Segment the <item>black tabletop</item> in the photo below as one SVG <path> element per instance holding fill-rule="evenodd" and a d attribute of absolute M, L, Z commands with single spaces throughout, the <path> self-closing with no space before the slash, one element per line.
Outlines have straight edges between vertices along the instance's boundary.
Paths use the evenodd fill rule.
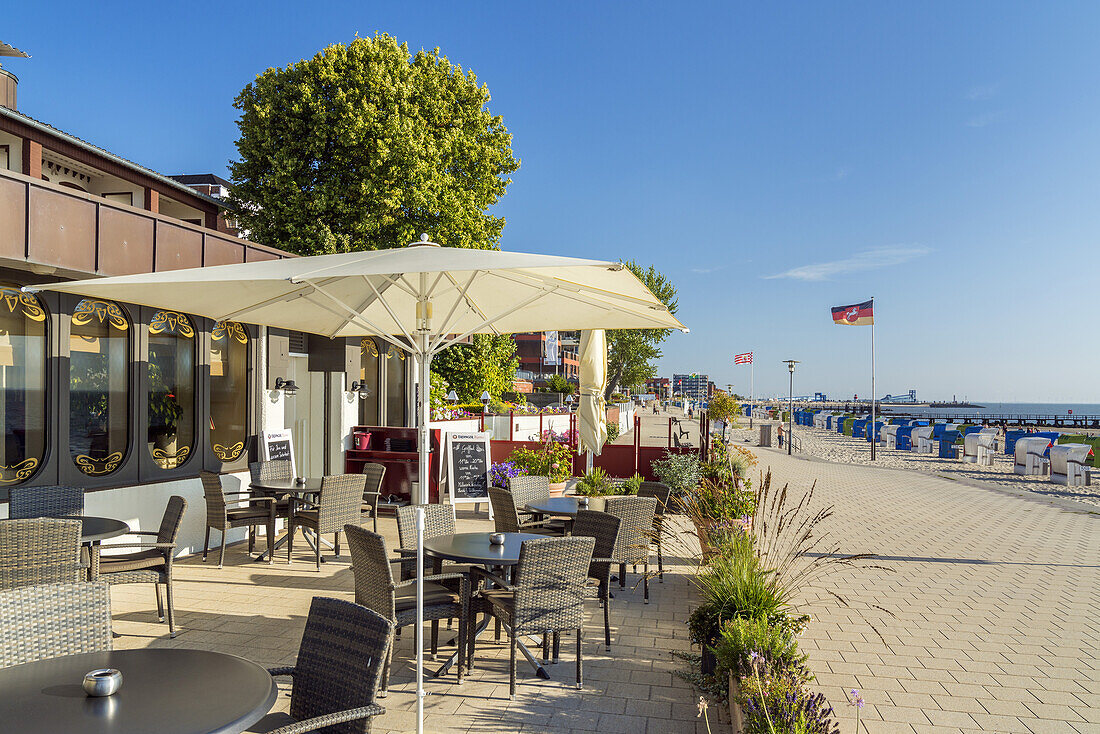
<path fill-rule="evenodd" d="M 520 545 L 526 540 L 543 539 L 548 536 L 529 533 L 505 533 L 505 544 L 498 546 L 491 544 L 489 538 L 492 533 L 487 532 L 463 533 L 447 536 L 440 536 L 425 540 L 424 544 L 425 552 L 430 555 L 463 563 L 504 566 L 518 564 Z"/>
<path fill-rule="evenodd" d="M 528 503 L 525 508 L 527 511 L 540 514 L 575 517 L 579 509 L 578 498 L 574 496 L 559 496 Z"/>
<path fill-rule="evenodd" d="M 251 488 L 273 493 L 292 493 L 296 492 L 309 493 L 315 493 L 321 491 L 322 478 L 305 478 L 305 484 L 297 484 L 294 479 L 286 480 L 271 480 L 253 481 L 250 485 Z"/>
<path fill-rule="evenodd" d="M 160 648 L 149 648 L 73 655 L 0 669 L 0 720 L 27 734 L 67 732 L 125 734 L 239 734 L 264 716 L 274 704 L 278 691 L 274 679 L 259 665 L 232 655 L 199 650 Z M 89 698 L 80 687 L 85 673 L 98 668 L 115 668 L 123 672 L 122 688 L 111 697 Z"/>
<path fill-rule="evenodd" d="M 96 542 L 130 533 L 130 528 L 125 522 L 116 519 L 92 516 L 81 516 L 82 525 L 81 542 L 86 543 Z"/>

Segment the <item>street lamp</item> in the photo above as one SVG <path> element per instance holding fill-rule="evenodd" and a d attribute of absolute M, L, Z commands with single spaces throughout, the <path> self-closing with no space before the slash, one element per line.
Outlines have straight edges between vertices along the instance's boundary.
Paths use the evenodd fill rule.
<path fill-rule="evenodd" d="M 448 403 L 452 405 L 452 406 L 456 404 L 458 400 L 458 396 L 455 390 L 451 389 L 447 394 L 445 398 Z"/>
<path fill-rule="evenodd" d="M 574 400 L 572 393 L 566 397 L 565 401 L 570 412 L 572 412 Z"/>
<path fill-rule="evenodd" d="M 483 391 L 480 397 L 480 401 L 482 402 L 483 406 L 483 414 L 487 414 L 489 405 L 491 398 L 487 391 Z"/>
<path fill-rule="evenodd" d="M 793 423 L 793 377 L 795 370 L 795 365 L 800 362 L 797 360 L 784 360 L 788 366 L 790 382 L 789 389 L 789 413 L 788 417 L 789 423 L 787 441 L 788 454 L 792 455 Z"/>

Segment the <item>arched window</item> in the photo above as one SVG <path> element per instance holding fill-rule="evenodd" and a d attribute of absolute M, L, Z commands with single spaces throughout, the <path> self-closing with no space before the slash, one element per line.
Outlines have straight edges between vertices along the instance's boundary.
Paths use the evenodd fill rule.
<path fill-rule="evenodd" d="M 193 451 L 195 432 L 194 400 L 195 394 L 195 330 L 187 316 L 178 312 L 161 310 L 155 313 L 149 324 L 148 369 L 148 449 L 155 463 L 162 469 L 172 469 L 182 465 Z"/>
<path fill-rule="evenodd" d="M 46 317 L 45 309 L 34 296 L 21 292 L 17 286 L 0 286 L 0 415 L 4 431 L 3 440 L 0 444 L 0 484 L 10 485 L 24 482 L 36 472 L 45 456 L 45 443 Z"/>
<path fill-rule="evenodd" d="M 386 425 L 397 427 L 406 426 L 406 354 L 395 346 L 390 345 L 386 351 L 385 363 L 386 377 Z"/>
<path fill-rule="evenodd" d="M 85 474 L 99 476 L 113 473 L 123 462 L 129 441 L 129 383 L 130 323 L 117 303 L 86 298 L 78 304 L 72 313 L 69 351 L 70 395 L 70 451 L 74 463 Z"/>
<path fill-rule="evenodd" d="M 368 396 L 360 402 L 360 413 L 359 420 L 361 425 L 379 425 L 379 407 L 380 403 L 379 376 L 379 350 L 376 341 L 371 338 L 363 338 L 361 342 L 361 364 L 360 381 L 366 383 L 368 390 Z"/>
<path fill-rule="evenodd" d="M 237 460 L 244 452 L 247 436 L 249 338 L 244 326 L 235 322 L 217 322 L 211 333 L 210 370 L 210 445 L 215 454 L 223 463 Z"/>

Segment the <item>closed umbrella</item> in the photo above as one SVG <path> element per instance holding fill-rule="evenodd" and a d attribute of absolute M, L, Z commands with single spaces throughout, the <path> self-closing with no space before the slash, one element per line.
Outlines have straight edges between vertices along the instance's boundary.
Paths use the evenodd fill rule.
<path fill-rule="evenodd" d="M 345 253 L 139 274 L 34 286 L 26 290 L 51 290 L 197 314 L 218 320 L 232 320 L 335 337 L 376 336 L 409 352 L 417 362 L 420 386 L 417 418 L 420 480 L 414 503 L 425 502 L 429 460 L 429 373 L 432 356 L 476 333 L 499 334 L 557 329 L 642 328 L 687 330 L 628 268 L 621 263 L 533 254 L 440 247 L 425 236 L 406 248 Z M 417 664 L 418 730 L 422 730 L 422 647 L 418 625 Z M 417 580 L 417 617 L 422 617 L 422 581 Z M 418 556 L 422 565 L 423 548 L 418 531 Z M 419 512 L 418 525 L 422 528 L 424 514 Z"/>
<path fill-rule="evenodd" d="M 602 453 L 603 446 L 607 439 L 606 408 L 604 393 L 606 388 L 607 368 L 606 338 L 604 329 L 582 330 L 580 342 L 579 368 L 580 386 L 580 403 L 578 409 L 578 425 L 581 448 L 588 452 L 589 469 L 592 457 Z"/>

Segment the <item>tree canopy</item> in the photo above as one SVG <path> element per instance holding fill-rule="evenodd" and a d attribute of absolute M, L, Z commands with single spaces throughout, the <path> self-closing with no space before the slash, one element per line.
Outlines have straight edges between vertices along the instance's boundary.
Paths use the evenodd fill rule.
<path fill-rule="evenodd" d="M 231 163 L 232 200 L 239 209 L 239 221 L 255 240 L 302 255 L 404 246 L 425 232 L 442 245 L 472 248 L 496 248 L 505 222 L 486 211 L 501 198 L 520 162 L 512 156 L 511 137 L 500 118 L 488 111 L 489 91 L 473 74 L 452 63 L 436 49 L 414 53 L 387 34 L 326 47 L 313 58 L 263 72 L 239 94 L 233 105 L 240 110 L 238 160 Z"/>
<path fill-rule="evenodd" d="M 495 399 L 503 392 L 513 390 L 515 370 L 518 366 L 515 341 L 508 336 L 474 334 L 470 345 L 455 345 L 445 350 L 435 357 L 432 363 L 432 372 L 446 381 L 450 388 L 455 390 L 460 403 L 477 403 L 483 391 L 488 391 Z"/>
<path fill-rule="evenodd" d="M 649 378 L 656 375 L 654 361 L 662 355 L 659 346 L 672 331 L 668 329 L 659 330 L 631 329 L 627 330 L 610 330 L 606 332 L 608 353 L 607 360 L 608 377 L 605 395 L 607 400 L 620 387 L 627 388 L 643 384 Z M 677 291 L 674 285 L 652 265 L 645 268 L 631 260 L 624 263 L 668 309 L 674 316 L 678 307 Z"/>

